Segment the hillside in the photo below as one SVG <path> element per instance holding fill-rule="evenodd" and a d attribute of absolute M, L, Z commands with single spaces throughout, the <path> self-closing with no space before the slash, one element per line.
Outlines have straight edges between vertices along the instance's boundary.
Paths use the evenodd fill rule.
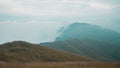
<path fill-rule="evenodd" d="M 61 41 L 71 39 L 82 39 L 80 40 L 85 39 L 92 39 L 101 41 L 106 42 L 113 44 L 120 44 L 120 33 L 118 33 L 114 31 L 103 27 L 90 24 L 84 23 L 74 23 L 70 25 L 68 27 L 62 31 L 61 32 L 60 36 L 57 37 L 55 41 Z"/>
<path fill-rule="evenodd" d="M 13 41 L 15 42 L 10 42 L 3 44 L 0 45 L 0 61 L 13 62 L 39 62 L 37 61 L 42 62 L 63 62 L 67 61 L 65 62 L 72 61 L 70 62 L 75 61 L 92 61 L 85 58 L 84 57 L 69 53 L 57 50 L 43 46 L 41 46 L 36 44 L 32 44 L 27 42 L 21 41 Z"/>
<path fill-rule="evenodd" d="M 85 23 L 75 23 L 70 25 L 65 29 L 63 30 L 60 36 L 58 36 L 54 42 L 42 43 L 40 43 L 49 47 L 55 48 L 57 49 L 66 51 L 78 54 L 83 55 L 96 60 L 99 61 L 120 61 L 120 34 L 116 32 L 109 29 L 108 29 L 98 26 Z"/>
<path fill-rule="evenodd" d="M 119 51 L 120 47 L 119 45 L 112 45 L 108 43 L 103 42 L 95 40 L 89 40 L 85 39 L 87 40 L 72 39 L 70 40 L 58 41 L 54 42 L 42 43 L 40 44 L 42 45 L 50 47 L 61 50 L 70 52 L 82 55 L 93 59 L 99 61 L 120 61 L 120 49 Z"/>

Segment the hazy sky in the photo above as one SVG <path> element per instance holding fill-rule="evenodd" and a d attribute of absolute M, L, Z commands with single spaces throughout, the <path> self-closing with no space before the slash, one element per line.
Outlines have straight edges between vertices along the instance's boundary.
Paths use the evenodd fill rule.
<path fill-rule="evenodd" d="M 119 32 L 120 32 L 119 27 L 120 29 L 120 0 L 0 0 L 0 43 L 2 43 L 15 40 L 23 40 L 36 43 L 50 41 L 54 40 L 55 36 L 57 36 L 56 31 L 57 30 L 62 26 L 75 22 L 83 22 L 95 24 L 104 26 L 105 27 L 110 28 Z"/>

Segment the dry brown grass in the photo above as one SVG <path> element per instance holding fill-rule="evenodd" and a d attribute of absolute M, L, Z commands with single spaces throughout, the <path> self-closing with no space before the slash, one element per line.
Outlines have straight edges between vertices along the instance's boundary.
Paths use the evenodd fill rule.
<path fill-rule="evenodd" d="M 0 68 L 120 68 L 120 63 L 115 63 L 107 62 L 109 63 L 103 62 L 38 62 L 24 63 L 10 63 L 0 62 Z"/>
<path fill-rule="evenodd" d="M 22 41 L 13 41 L 15 42 L 11 42 L 0 45 L 0 60 L 8 62 L 39 62 L 37 61 L 42 62 L 70 62 L 68 61 L 73 62 L 79 62 L 84 61 L 82 62 L 94 61 L 86 57 L 75 54 L 62 51 L 53 49 L 51 48 L 39 45 L 26 42 Z"/>

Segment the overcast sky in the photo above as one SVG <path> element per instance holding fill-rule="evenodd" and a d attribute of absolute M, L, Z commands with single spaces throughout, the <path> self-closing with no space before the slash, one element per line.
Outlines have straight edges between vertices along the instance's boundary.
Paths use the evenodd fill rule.
<path fill-rule="evenodd" d="M 103 26 L 107 28 L 110 28 L 119 32 L 120 32 L 119 27 L 120 29 L 120 0 L 0 0 L 0 43 L 2 43 L 15 40 L 23 40 L 36 43 L 42 42 L 53 41 L 56 35 L 56 31 L 61 27 L 65 25 L 67 25 L 74 22 L 84 22 L 99 25 Z"/>

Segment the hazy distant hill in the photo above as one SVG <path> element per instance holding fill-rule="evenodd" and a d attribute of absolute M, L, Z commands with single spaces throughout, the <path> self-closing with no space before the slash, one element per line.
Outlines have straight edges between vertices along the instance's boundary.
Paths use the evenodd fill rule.
<path fill-rule="evenodd" d="M 99 61 L 120 61 L 120 34 L 114 31 L 104 28 L 98 26 L 92 25 L 85 23 L 74 23 L 69 26 L 64 30 L 63 30 L 61 35 L 60 36 L 56 38 L 55 42 L 45 43 L 41 43 L 44 45 L 54 48 L 70 52 L 86 56 Z"/>
<path fill-rule="evenodd" d="M 107 43 L 95 40 L 82 40 L 76 39 L 72 39 L 70 40 L 58 41 L 54 42 L 42 43 L 40 43 L 46 46 L 51 47 L 57 49 L 66 51 L 78 54 L 91 58 L 99 61 L 120 61 L 120 46 L 118 45 L 114 45 Z"/>
<path fill-rule="evenodd" d="M 120 43 L 120 34 L 116 32 L 109 29 L 108 29 L 98 26 L 85 23 L 74 23 L 70 25 L 66 28 L 66 29 L 62 31 L 61 35 L 57 37 L 55 41 L 61 41 L 71 39 L 92 39 L 101 41 L 111 43 L 116 44 Z"/>
<path fill-rule="evenodd" d="M 50 48 L 43 46 L 38 45 L 36 44 L 32 44 L 27 42 L 21 41 L 13 41 L 15 42 L 10 42 L 0 45 L 0 59 L 1 61 L 14 62 L 33 62 L 37 61 L 44 62 L 57 62 L 72 61 L 91 61 L 86 58 L 81 56 L 79 56 L 74 54 L 61 51 L 60 51 Z"/>

